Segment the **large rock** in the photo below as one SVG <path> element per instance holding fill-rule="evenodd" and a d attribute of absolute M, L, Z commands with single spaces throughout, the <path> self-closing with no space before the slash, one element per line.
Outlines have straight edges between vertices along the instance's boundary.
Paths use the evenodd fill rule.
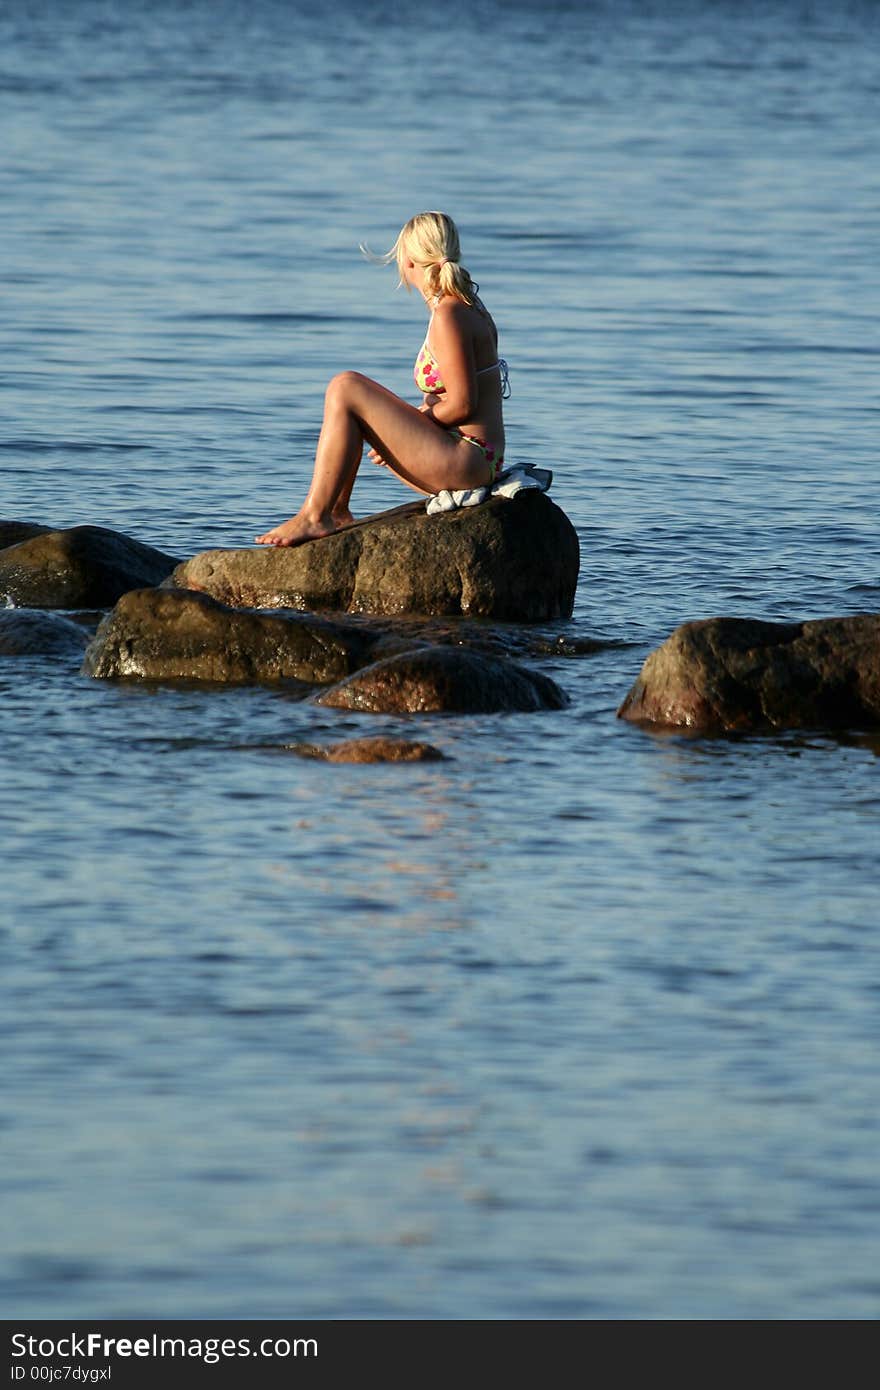
<path fill-rule="evenodd" d="M 172 571 L 178 560 L 158 550 L 114 531 L 94 526 L 79 526 L 70 529 L 41 532 L 0 549 L 0 603 L 5 598 L 17 606 L 40 608 L 101 608 L 110 606 L 124 593 L 132 589 L 160 584 Z"/>
<path fill-rule="evenodd" d="M 236 606 L 329 610 L 392 615 L 467 615 L 526 623 L 571 616 L 579 568 L 578 536 L 565 514 L 545 494 L 526 490 L 513 499 L 494 498 L 479 506 L 428 517 L 421 502 L 406 506 L 297 547 L 208 551 L 178 566 L 169 583 L 206 592 L 221 601 Z"/>
<path fill-rule="evenodd" d="M 82 627 L 70 619 L 55 613 L 25 609 L 0 609 L 0 656 L 15 656 L 36 654 L 63 656 L 81 655 L 88 642 L 88 635 Z"/>
<path fill-rule="evenodd" d="M 565 695 L 549 677 L 516 665 L 511 661 L 453 647 L 435 646 L 395 655 L 373 663 L 319 695 L 316 703 L 328 707 L 380 713 L 401 713 L 532 711 L 562 708 L 567 702 Z"/>
<path fill-rule="evenodd" d="M 262 613 L 231 609 L 203 594 L 162 588 L 131 591 L 123 596 L 101 625 L 85 655 L 83 673 L 101 678 L 132 677 L 160 680 L 191 680 L 217 682 L 254 683 L 296 680 L 314 685 L 336 681 L 372 659 L 379 639 L 376 633 L 315 617 L 291 613 Z"/>
<path fill-rule="evenodd" d="M 686 727 L 713 732 L 792 727 L 823 728 L 868 727 L 880 724 L 880 615 L 858 615 L 787 624 L 720 618 L 688 623 L 676 629 L 663 645 L 648 656 L 640 674 L 617 713 L 623 719 L 666 727 Z"/>

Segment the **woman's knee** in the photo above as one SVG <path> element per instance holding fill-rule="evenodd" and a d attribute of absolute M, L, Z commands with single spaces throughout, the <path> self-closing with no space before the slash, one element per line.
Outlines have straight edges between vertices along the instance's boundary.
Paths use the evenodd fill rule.
<path fill-rule="evenodd" d="M 340 404 L 344 406 L 352 406 L 363 391 L 364 386 L 369 380 L 361 374 L 355 371 L 346 370 L 334 376 L 329 383 L 326 391 L 325 400 L 327 404 Z"/>

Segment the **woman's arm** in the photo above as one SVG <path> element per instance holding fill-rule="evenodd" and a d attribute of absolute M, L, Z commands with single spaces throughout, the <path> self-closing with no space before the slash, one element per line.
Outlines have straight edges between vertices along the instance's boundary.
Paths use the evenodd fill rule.
<path fill-rule="evenodd" d="M 467 321 L 467 307 L 458 300 L 446 299 L 436 308 L 431 327 L 431 349 L 439 365 L 446 390 L 442 396 L 425 396 L 422 411 L 444 428 L 472 420 L 478 401 L 478 386 L 474 361 L 473 340 Z"/>

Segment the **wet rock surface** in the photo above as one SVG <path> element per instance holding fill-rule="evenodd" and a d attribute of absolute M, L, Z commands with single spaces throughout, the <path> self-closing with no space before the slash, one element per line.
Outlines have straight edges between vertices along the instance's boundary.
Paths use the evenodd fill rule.
<path fill-rule="evenodd" d="M 256 612 L 229 608 L 204 594 L 161 588 L 136 590 L 126 594 L 101 624 L 85 655 L 83 673 L 100 678 L 131 677 L 160 680 L 190 680 L 214 682 L 257 683 L 293 680 L 315 685 L 337 681 L 374 658 L 381 634 L 305 614 Z"/>
<path fill-rule="evenodd" d="M 316 703 L 326 707 L 381 713 L 425 713 L 448 712 L 469 713 L 533 711 L 563 708 L 567 701 L 562 691 L 550 678 L 507 660 L 459 648 L 432 646 L 400 654 L 375 662 L 320 695 Z"/>
<path fill-rule="evenodd" d="M 3 597 L 20 607 L 72 609 L 109 607 L 129 590 L 159 584 L 170 574 L 177 562 L 175 558 L 120 533 L 97 526 L 80 526 L 62 530 L 46 530 L 36 527 L 36 533 L 17 540 L 0 549 L 0 601 Z M 14 535 L 16 527 L 31 527 L 30 523 L 5 522 L 6 535 Z"/>
<path fill-rule="evenodd" d="M 790 728 L 832 729 L 870 727 L 880 724 L 880 615 L 857 615 L 784 624 L 729 618 L 717 618 L 681 625 L 648 659 L 617 714 L 623 719 L 663 727 L 684 727 L 712 732 Z"/>
<path fill-rule="evenodd" d="M 367 519 L 332 535 L 290 549 L 267 548 L 207 551 L 177 566 L 169 584 L 203 591 L 229 605 L 399 615 L 466 615 L 515 622 L 541 622 L 571 615 L 580 564 L 577 534 L 564 512 L 542 493 L 527 490 L 512 499 L 494 498 L 478 506 L 429 517 L 419 502 Z"/>

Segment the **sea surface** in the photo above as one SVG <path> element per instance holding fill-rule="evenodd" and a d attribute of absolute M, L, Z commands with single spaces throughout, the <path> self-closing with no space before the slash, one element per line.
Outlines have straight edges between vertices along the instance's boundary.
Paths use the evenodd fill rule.
<path fill-rule="evenodd" d="M 880 157 L 880 8 L 874 3 L 471 3 L 402 11 L 381 3 L 6 1 L 0 7 L 0 517 L 112 527 L 176 554 L 239 545 L 293 512 L 307 485 L 327 379 L 352 366 L 409 396 L 424 307 L 357 250 L 385 251 L 413 212 L 441 206 L 452 214 L 511 367 L 507 457 L 551 466 L 554 498 L 577 525 L 583 557 L 574 618 L 540 629 L 534 662 L 571 696 L 564 712 L 470 717 L 382 717 L 321 710 L 280 688 L 199 688 L 96 682 L 59 657 L 4 657 L 0 666 L 1 1306 L 7 1318 L 875 1318 L 880 1312 L 880 738 L 858 731 L 715 739 L 651 734 L 614 718 L 646 655 L 682 620 L 725 614 L 784 620 L 880 610 Z M 288 748 L 370 733 L 426 739 L 448 755 L 443 763 L 363 767 L 303 762 Z M 365 469 L 353 503 L 364 514 L 408 499 L 383 470 Z"/>

